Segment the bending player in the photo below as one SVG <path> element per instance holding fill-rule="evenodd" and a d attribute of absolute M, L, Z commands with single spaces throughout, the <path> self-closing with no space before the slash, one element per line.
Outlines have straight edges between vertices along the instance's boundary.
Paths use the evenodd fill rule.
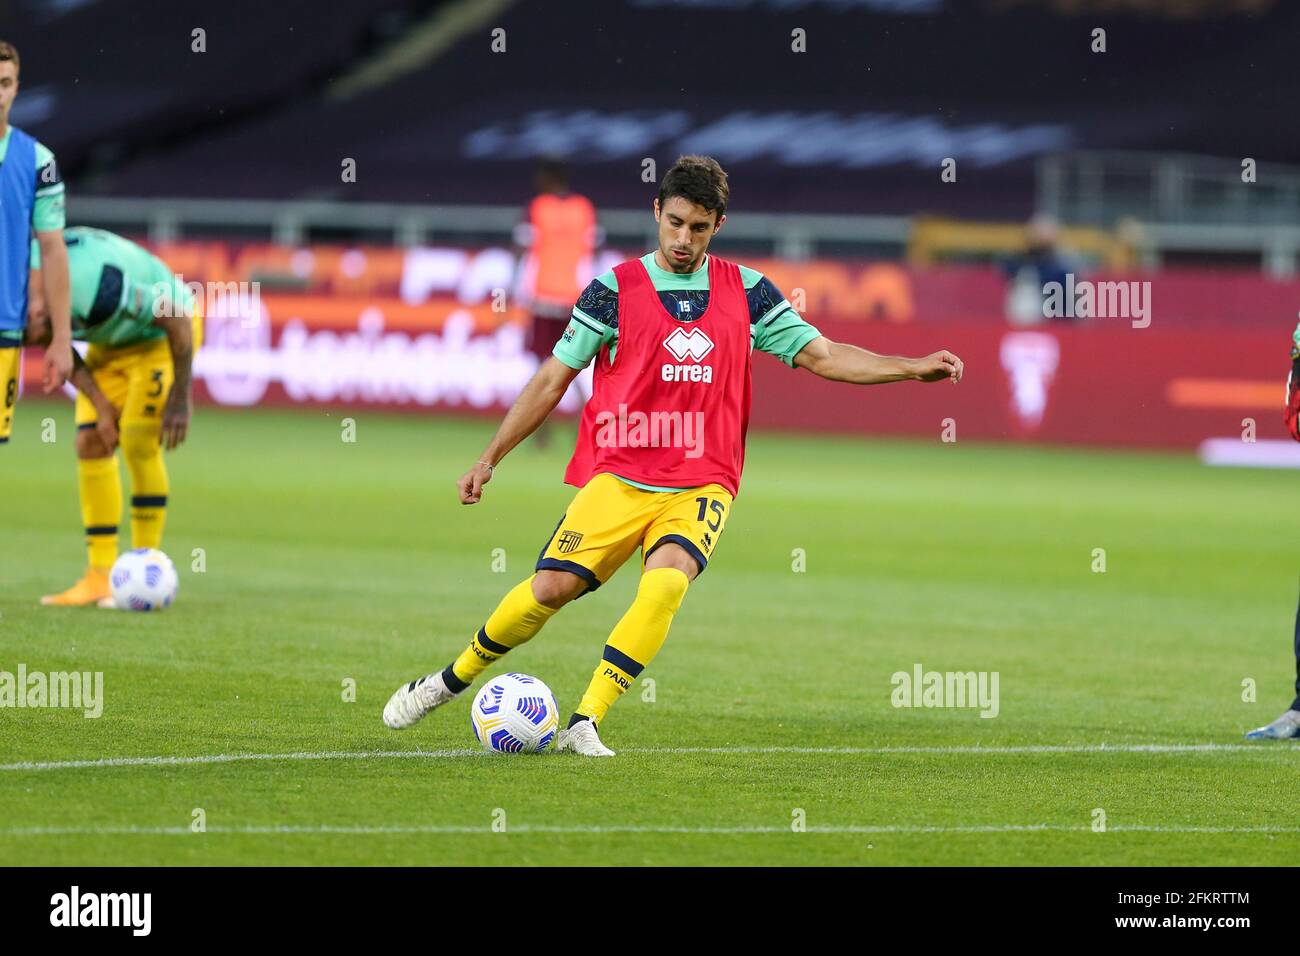
<path fill-rule="evenodd" d="M 1289 709 L 1271 723 L 1248 732 L 1245 736 L 1249 739 L 1287 739 L 1300 737 L 1300 608 L 1298 606 L 1294 634 L 1294 651 L 1296 663 L 1296 696 Z M 1292 438 L 1300 442 L 1300 324 L 1294 332 L 1291 353 L 1291 368 L 1287 384 L 1287 404 L 1284 414 L 1284 419 Z"/>
<path fill-rule="evenodd" d="M 587 689 L 566 728 L 557 735 L 557 748 L 589 756 L 612 756 L 597 735 L 597 725 L 659 651 L 690 584 L 714 554 L 740 483 L 750 404 L 750 351 L 764 351 L 827 380 L 861 385 L 903 381 L 960 381 L 962 360 L 944 350 L 919 359 L 885 356 L 827 339 L 803 320 L 770 281 L 759 273 L 706 254 L 711 240 L 724 223 L 729 190 L 725 171 L 710 157 L 686 156 L 668 172 L 652 205 L 659 239 L 656 251 L 623 263 L 591 283 L 574 308 L 569 329 L 523 391 L 476 464 L 457 483 L 462 504 L 477 504 L 499 461 L 543 422 L 581 369 L 595 359 L 592 396 L 583 411 L 576 449 L 564 479 L 580 489 L 540 554 L 535 573 L 508 593 L 460 656 L 442 670 L 398 687 L 383 711 L 384 722 L 393 729 L 408 727 L 467 688 L 486 667 L 535 635 L 564 604 L 602 585 L 640 547 L 643 568 L 634 602 L 611 633 Z M 646 434 L 645 422 L 678 422 L 674 435 Z"/>
<path fill-rule="evenodd" d="M 119 414 L 120 443 L 131 478 L 132 547 L 161 547 L 169 487 L 162 449 L 173 450 L 186 439 L 191 413 L 191 359 L 201 340 L 201 318 L 196 301 L 160 259 L 129 240 L 105 231 L 76 226 L 64 231 L 69 263 L 73 338 L 89 343 L 85 361 L 94 391 L 82 387 L 75 410 L 78 483 L 88 556 L 87 572 L 67 590 L 41 598 L 42 605 L 112 607 L 108 574 L 118 554 L 118 530 L 122 508 L 122 484 L 111 432 L 104 423 Z M 29 328 L 33 342 L 50 333 L 42 296 L 31 296 Z M 32 267 L 37 270 L 40 264 L 33 246 Z M 34 273 L 30 288 L 41 288 Z"/>

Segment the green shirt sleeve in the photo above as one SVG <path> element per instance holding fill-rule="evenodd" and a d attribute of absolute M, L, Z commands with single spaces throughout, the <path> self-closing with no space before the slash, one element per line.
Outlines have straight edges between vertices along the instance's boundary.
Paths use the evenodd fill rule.
<path fill-rule="evenodd" d="M 751 303 L 751 316 L 761 312 L 752 323 L 752 347 L 776 357 L 791 368 L 796 355 L 811 341 L 821 335 L 820 331 L 801 317 L 770 281 L 754 270 L 741 266 L 742 279 Z"/>
<path fill-rule="evenodd" d="M 60 176 L 54 155 L 48 148 L 38 142 L 35 149 L 38 177 L 32 216 L 32 228 L 39 232 L 61 230 L 65 227 L 65 188 Z"/>
<path fill-rule="evenodd" d="M 554 348 L 552 353 L 559 361 L 573 369 L 583 369 L 595 358 L 603 346 L 615 347 L 617 339 L 617 330 L 598 316 L 594 316 L 583 309 L 584 303 L 600 301 L 602 291 L 617 292 L 617 284 L 613 272 L 609 271 L 595 279 L 580 297 L 572 312 L 570 323 Z"/>
<path fill-rule="evenodd" d="M 575 309 L 568 326 L 553 350 L 553 356 L 572 369 L 583 369 L 595 358 L 604 344 L 614 338 L 614 331 L 602 326 L 595 326 Z"/>
<path fill-rule="evenodd" d="M 820 331 L 801 317 L 793 308 L 788 308 L 782 313 L 774 316 L 765 323 L 760 324 L 755 330 L 754 347 L 775 356 L 788 366 L 793 367 L 794 359 L 807 344 L 821 335 Z"/>

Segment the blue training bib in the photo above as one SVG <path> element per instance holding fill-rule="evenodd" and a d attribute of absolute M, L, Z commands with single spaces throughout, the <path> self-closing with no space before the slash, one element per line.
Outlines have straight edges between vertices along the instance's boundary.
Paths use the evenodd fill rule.
<path fill-rule="evenodd" d="M 32 218 L 36 189 L 36 141 L 19 128 L 11 126 L 10 140 L 6 156 L 0 164 L 0 333 L 23 331 L 27 322 L 27 296 Z"/>

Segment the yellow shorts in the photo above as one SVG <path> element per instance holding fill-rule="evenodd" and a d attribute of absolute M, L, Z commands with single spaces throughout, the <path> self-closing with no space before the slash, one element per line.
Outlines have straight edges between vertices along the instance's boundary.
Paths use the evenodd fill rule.
<path fill-rule="evenodd" d="M 657 546 L 670 542 L 679 544 L 694 557 L 703 572 L 723 530 L 734 498 L 718 483 L 676 492 L 653 492 L 637 488 L 603 472 L 592 478 L 577 494 L 539 555 L 535 570 L 567 570 L 587 580 L 589 592 L 610 578 L 640 545 L 642 549 L 642 566 Z"/>
<path fill-rule="evenodd" d="M 92 344 L 88 348 L 84 360 L 101 392 L 120 412 L 120 429 L 124 434 L 128 427 L 149 427 L 160 437 L 163 410 L 174 379 L 174 370 L 169 341 L 165 336 L 127 347 L 111 349 Z M 97 412 L 92 402 L 83 394 L 78 392 L 75 411 L 75 419 L 78 429 L 93 428 L 97 420 Z M 198 351 L 202 335 L 202 318 L 197 309 L 193 321 L 193 353 Z"/>
<path fill-rule="evenodd" d="M 0 347 L 0 444 L 8 443 L 12 430 L 14 413 L 18 395 L 21 366 L 21 347 Z"/>
<path fill-rule="evenodd" d="M 120 412 L 120 428 L 123 433 L 130 427 L 154 426 L 154 430 L 160 434 L 163 410 L 174 378 L 173 363 L 168 339 L 162 338 L 124 348 L 108 349 L 93 345 L 87 350 L 85 361 L 98 388 Z M 88 397 L 78 391 L 75 410 L 75 419 L 78 429 L 93 428 L 97 420 L 97 411 Z"/>

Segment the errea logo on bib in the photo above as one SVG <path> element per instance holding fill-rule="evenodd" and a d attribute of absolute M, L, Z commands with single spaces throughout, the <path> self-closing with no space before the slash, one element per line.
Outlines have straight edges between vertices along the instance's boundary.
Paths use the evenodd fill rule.
<path fill-rule="evenodd" d="M 688 358 L 698 361 L 704 358 L 713 348 L 714 344 L 702 330 L 696 328 L 686 331 L 680 328 L 676 328 L 663 343 L 670 353 L 680 362 Z"/>
<path fill-rule="evenodd" d="M 714 344 L 702 330 L 694 328 L 687 331 L 677 327 L 664 341 L 663 345 L 679 363 L 689 359 L 695 364 L 678 364 L 664 363 L 661 368 L 661 377 L 664 382 L 687 381 L 712 383 L 712 366 L 700 365 L 699 362 L 712 351 Z"/>

